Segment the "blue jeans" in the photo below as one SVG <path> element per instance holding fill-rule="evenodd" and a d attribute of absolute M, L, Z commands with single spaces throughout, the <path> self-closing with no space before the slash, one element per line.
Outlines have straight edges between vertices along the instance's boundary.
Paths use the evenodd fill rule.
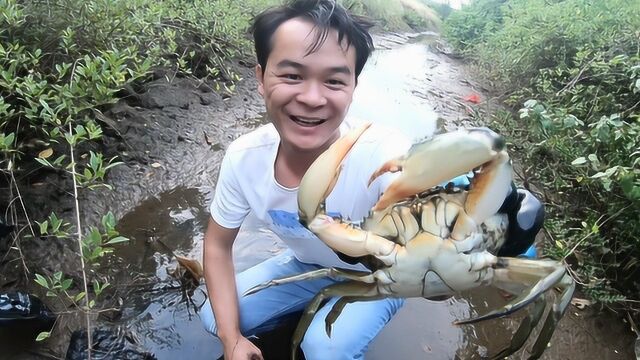
<path fill-rule="evenodd" d="M 254 335 L 275 328 L 284 316 L 303 310 L 306 305 L 321 289 L 338 281 L 326 278 L 304 281 L 272 287 L 245 297 L 241 296 L 244 292 L 255 285 L 274 279 L 302 273 L 321 268 L 320 266 L 302 263 L 296 259 L 289 249 L 278 255 L 238 274 L 236 280 L 239 297 L 240 329 L 244 336 Z M 338 298 L 331 298 L 316 314 L 302 342 L 301 347 L 307 360 L 322 359 L 349 360 L 363 358 L 370 342 L 401 307 L 404 303 L 404 299 L 390 298 L 380 300 L 356 302 L 348 304 L 334 324 L 330 338 L 326 335 L 324 319 Z M 216 335 L 216 322 L 208 299 L 200 314 L 201 321 L 208 332 Z"/>

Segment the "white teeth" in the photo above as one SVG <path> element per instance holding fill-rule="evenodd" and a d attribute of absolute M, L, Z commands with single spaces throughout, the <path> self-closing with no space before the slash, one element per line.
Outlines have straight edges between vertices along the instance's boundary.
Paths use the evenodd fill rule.
<path fill-rule="evenodd" d="M 301 121 L 306 122 L 310 122 L 312 123 L 322 121 L 322 119 L 318 119 L 308 118 L 296 117 Z"/>
<path fill-rule="evenodd" d="M 311 118 L 307 118 L 295 116 L 291 117 L 296 121 L 306 124 L 314 125 L 315 124 L 319 124 L 325 121 L 325 119 Z"/>

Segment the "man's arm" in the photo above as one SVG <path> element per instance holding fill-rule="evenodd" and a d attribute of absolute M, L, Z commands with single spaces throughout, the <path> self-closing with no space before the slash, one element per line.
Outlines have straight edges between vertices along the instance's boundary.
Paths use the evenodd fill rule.
<path fill-rule="evenodd" d="M 215 315 L 218 336 L 222 341 L 224 349 L 224 358 L 228 360 L 233 359 L 262 359 L 260 350 L 240 334 L 238 302 L 232 253 L 232 246 L 238 232 L 238 228 L 230 229 L 218 225 L 214 220 L 210 218 L 204 240 L 204 255 L 203 260 L 205 281 L 212 308 Z"/>

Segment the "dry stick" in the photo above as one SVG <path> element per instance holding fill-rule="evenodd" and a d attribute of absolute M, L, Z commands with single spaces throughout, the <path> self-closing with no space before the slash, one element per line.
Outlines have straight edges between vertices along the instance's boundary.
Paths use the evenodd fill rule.
<path fill-rule="evenodd" d="M 628 205 L 617 212 L 608 218 L 604 219 L 605 220 L 598 224 L 599 221 L 604 218 L 605 215 L 602 215 L 596 222 L 599 228 L 600 227 L 605 224 L 609 221 L 615 218 L 631 206 L 632 205 Z M 565 261 L 567 257 L 568 257 L 573 254 L 579 245 L 588 238 L 596 233 L 597 232 L 591 231 L 577 242 L 569 252 L 568 254 L 563 257 L 562 261 Z"/>
<path fill-rule="evenodd" d="M 37 238 L 34 231 L 30 220 L 22 197 L 16 180 L 14 175 L 13 164 L 16 156 L 12 156 L 11 160 L 9 161 L 8 170 L 10 174 L 11 179 L 11 183 L 16 190 L 17 194 L 17 199 L 19 199 L 21 206 L 23 212 L 29 228 L 31 232 L 34 239 Z M 28 278 L 30 273 L 28 268 L 26 264 L 24 256 L 22 252 L 18 234 L 14 239 L 14 243 L 19 253 L 20 258 L 22 262 L 23 268 L 25 272 L 25 277 Z M 18 223 L 17 214 L 14 209 L 12 212 L 12 221 L 16 224 Z M 21 117 L 18 117 L 18 121 L 16 129 L 19 130 L 21 123 Z M 12 209 L 11 204 L 15 199 L 12 199 L 7 207 Z M 15 143 L 16 145 L 18 140 L 16 136 Z M 12 188 L 10 184 L 10 192 Z"/>
<path fill-rule="evenodd" d="M 28 226 L 35 240 L 36 236 L 32 226 L 22 197 L 17 183 L 15 179 L 13 170 L 11 164 L 9 171 L 10 171 L 11 181 L 16 190 L 18 199 L 20 200 L 21 207 L 24 213 L 24 215 L 27 221 Z M 17 248 L 22 261 L 26 277 L 29 278 L 29 270 L 25 262 L 24 258 L 18 238 L 16 237 L 15 241 L 16 243 L 16 248 Z"/>
<path fill-rule="evenodd" d="M 21 229 L 17 231 L 11 244 L 10 247 L 14 247 L 15 246 L 18 251 L 21 260 L 26 272 L 28 272 L 28 268 L 26 265 L 23 254 L 21 250 L 20 245 L 18 242 L 20 235 L 24 229 L 28 227 L 29 226 L 25 225 Z M 0 263 L 3 263 L 9 255 L 10 251 L 7 251 L 0 261 Z"/>
<path fill-rule="evenodd" d="M 91 355 L 92 341 L 89 306 L 89 295 L 87 281 L 82 243 L 82 236 L 79 206 L 76 175 L 74 152 L 73 144 L 69 143 L 70 147 L 71 169 L 73 184 L 75 208 L 77 233 L 77 237 L 79 250 L 85 297 L 85 303 L 87 307 L 87 310 L 85 314 L 86 318 L 87 334 L 87 342 L 88 346 L 87 350 L 88 360 L 91 360 Z M 71 137 L 73 131 L 71 122 L 69 125 L 69 133 Z"/>
<path fill-rule="evenodd" d="M 585 65 L 583 65 L 578 74 L 568 83 L 560 90 L 556 93 L 556 96 L 558 96 L 562 93 L 569 90 L 575 86 L 581 79 L 582 81 L 581 77 L 584 72 L 590 64 L 594 62 L 597 59 L 593 58 L 592 59 L 588 61 Z"/>

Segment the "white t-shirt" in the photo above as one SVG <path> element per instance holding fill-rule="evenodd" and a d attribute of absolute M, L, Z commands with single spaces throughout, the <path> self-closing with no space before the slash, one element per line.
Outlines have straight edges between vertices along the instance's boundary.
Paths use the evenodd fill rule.
<path fill-rule="evenodd" d="M 364 266 L 345 263 L 327 246 L 318 238 L 298 222 L 297 188 L 287 188 L 277 183 L 274 174 L 274 165 L 279 144 L 279 136 L 272 124 L 268 124 L 236 139 L 229 147 L 222 162 L 214 199 L 210 208 L 211 217 L 220 225 L 226 228 L 239 228 L 250 211 L 271 230 L 280 237 L 287 246 L 292 249 L 298 260 L 323 266 L 365 270 Z M 326 201 L 327 214 L 340 215 L 344 218 L 358 223 L 366 216 L 384 190 L 395 176 L 391 174 L 383 175 L 367 187 L 369 176 L 386 161 L 404 154 L 410 148 L 410 142 L 398 131 L 373 124 L 360 138 L 345 159 L 342 171 L 334 189 Z M 357 124 L 344 121 L 340 128 L 342 134 Z"/>

